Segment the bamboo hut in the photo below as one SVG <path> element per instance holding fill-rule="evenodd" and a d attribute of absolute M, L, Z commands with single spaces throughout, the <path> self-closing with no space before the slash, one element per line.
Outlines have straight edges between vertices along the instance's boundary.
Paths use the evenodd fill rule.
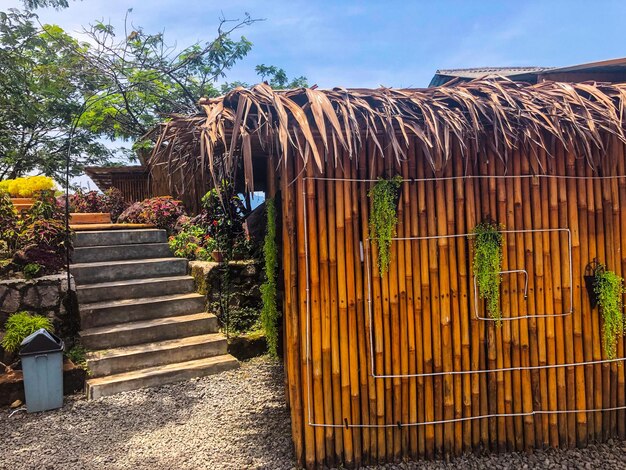
<path fill-rule="evenodd" d="M 283 303 L 286 387 L 297 463 L 308 468 L 341 464 L 351 466 L 458 454 L 467 451 L 507 451 L 533 448 L 580 446 L 626 435 L 626 400 L 623 341 L 619 337 L 615 357 L 608 357 L 602 347 L 602 319 L 597 308 L 592 309 L 584 277 L 594 259 L 618 274 L 626 273 L 626 172 L 624 119 L 626 84 L 544 82 L 532 85 L 503 80 L 481 80 L 428 89 L 300 89 L 276 92 L 263 83 L 250 89 L 239 88 L 222 97 L 200 101 L 203 112 L 193 116 L 174 116 L 158 129 L 150 170 L 168 174 L 172 190 L 196 195 L 225 174 L 242 178 L 250 192 L 262 187 L 281 204 Z M 501 320 L 493 321 L 475 287 L 473 229 L 488 217 L 504 227 L 500 295 Z M 377 266 L 379 244 L 371 238 L 372 189 L 380 178 L 398 177 L 397 222 L 390 246 L 388 270 L 382 272 Z"/>

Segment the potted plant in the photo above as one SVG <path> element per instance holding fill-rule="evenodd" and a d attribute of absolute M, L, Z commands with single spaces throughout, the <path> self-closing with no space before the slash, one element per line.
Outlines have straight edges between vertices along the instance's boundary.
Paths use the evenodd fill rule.
<path fill-rule="evenodd" d="M 618 338 L 622 336 L 624 331 L 623 302 L 623 295 L 625 292 L 623 278 L 612 271 L 607 270 L 604 265 L 599 264 L 595 271 L 594 280 L 594 290 L 602 318 L 602 339 L 604 352 L 609 359 L 614 359 L 616 356 L 616 347 Z"/>

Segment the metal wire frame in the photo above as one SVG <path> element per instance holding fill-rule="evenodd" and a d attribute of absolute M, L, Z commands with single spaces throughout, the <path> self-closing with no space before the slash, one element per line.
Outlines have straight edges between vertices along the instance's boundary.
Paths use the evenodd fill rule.
<path fill-rule="evenodd" d="M 474 304 L 475 318 L 479 320 L 494 321 L 505 321 L 518 319 L 523 318 L 535 318 L 540 316 L 534 315 L 504 317 L 496 319 L 489 317 L 480 317 L 478 310 L 478 304 L 475 300 Z M 504 274 L 522 273 L 525 275 L 524 294 L 524 299 L 526 300 L 528 296 L 528 291 L 529 277 L 528 272 L 524 269 L 515 269 L 513 270 L 503 270 L 493 274 L 501 275 Z M 476 274 L 473 277 L 474 294 L 476 299 L 478 296 Z"/>
<path fill-rule="evenodd" d="M 430 373 L 412 374 L 376 374 L 374 355 L 374 342 L 373 321 L 372 303 L 371 280 L 371 272 L 369 256 L 370 250 L 366 249 L 366 266 L 368 285 L 368 311 L 370 322 L 370 345 L 369 349 L 370 357 L 370 375 L 375 378 L 397 378 L 428 377 Z M 562 231 L 567 232 L 568 236 L 569 256 L 569 264 L 570 286 L 573 286 L 573 272 L 571 232 L 569 228 L 551 228 L 547 229 L 532 229 L 502 230 L 501 233 L 540 233 L 558 231 Z M 541 314 L 518 316 L 504 317 L 499 320 L 503 321 L 508 321 L 532 318 L 564 317 L 573 314 L 573 289 L 570 289 L 570 307 L 567 312 L 559 314 Z M 463 234 L 438 235 L 430 236 L 406 237 L 397 237 L 391 239 L 398 241 L 408 241 L 421 240 L 425 241 L 446 238 L 462 238 L 475 236 L 474 232 Z M 478 304 L 475 299 L 474 304 L 475 317 L 480 320 L 491 321 L 496 320 L 488 317 L 480 317 L 478 311 Z M 512 270 L 507 272 L 515 272 L 520 271 L 525 272 L 525 270 Z M 476 295 L 476 282 L 474 277 L 474 287 Z M 371 240 L 367 237 L 366 242 L 369 244 Z M 454 375 L 462 371 L 453 371 Z M 526 280 L 526 288 L 527 290 L 528 277 Z"/>
<path fill-rule="evenodd" d="M 303 202 L 304 232 L 306 288 L 306 376 L 307 398 L 307 425 L 312 427 L 333 428 L 385 428 L 434 425 L 446 424 L 483 419 L 559 414 L 607 412 L 622 410 L 626 410 L 626 405 L 617 407 L 577 410 L 533 410 L 528 412 L 488 414 L 425 422 L 372 424 L 349 423 L 346 416 L 342 424 L 330 423 L 314 423 L 312 416 L 312 394 L 311 377 L 310 290 L 308 235 L 307 200 L 306 184 L 303 184 Z M 495 373 L 519 371 L 528 371 L 544 369 L 574 367 L 622 362 L 626 361 L 626 357 L 610 359 L 564 364 L 547 364 L 535 366 L 515 367 L 477 370 L 447 371 L 408 375 L 374 376 L 373 357 L 373 330 L 370 317 L 370 326 L 369 331 L 372 366 L 372 377 L 377 378 L 391 378 L 434 377 L 448 375 L 463 375 L 483 373 Z M 303 177 L 304 183 L 307 179 L 330 181 L 369 182 L 374 180 L 334 178 Z M 427 239 L 432 237 L 417 237 L 403 238 L 399 237 L 394 240 L 413 239 Z M 563 230 L 569 231 L 569 229 L 528 229 L 536 231 Z M 450 238 L 466 236 L 470 234 L 457 234 L 444 236 Z M 371 287 L 368 287 L 368 302 L 371 303 Z M 369 273 L 369 261 L 367 261 L 367 268 Z M 571 248 L 570 250 L 570 266 L 571 268 Z M 570 249 L 571 247 L 571 232 L 570 234 Z M 368 254 L 366 260 L 370 259 Z M 367 254 L 370 250 L 365 250 Z"/>

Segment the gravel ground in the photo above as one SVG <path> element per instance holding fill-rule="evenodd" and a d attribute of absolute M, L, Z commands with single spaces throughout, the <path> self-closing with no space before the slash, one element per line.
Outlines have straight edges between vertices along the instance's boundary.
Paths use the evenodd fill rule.
<path fill-rule="evenodd" d="M 0 408 L 0 469 L 151 469 L 290 469 L 294 467 L 290 434 L 289 416 L 285 404 L 282 367 L 266 358 L 257 358 L 243 364 L 240 369 L 205 378 L 160 387 L 129 392 L 89 402 L 80 396 L 67 397 L 64 409 L 40 414 L 29 415 L 19 412 L 9 419 L 9 410 Z M 465 468 L 477 469 L 536 468 L 554 469 L 569 468 L 626 468 L 626 443 L 617 442 L 611 444 L 591 446 L 585 449 L 536 451 L 531 454 L 504 454 L 488 456 L 466 455 L 450 461 L 421 462 L 382 466 L 378 469 L 410 469 L 415 468 L 438 469 Z"/>

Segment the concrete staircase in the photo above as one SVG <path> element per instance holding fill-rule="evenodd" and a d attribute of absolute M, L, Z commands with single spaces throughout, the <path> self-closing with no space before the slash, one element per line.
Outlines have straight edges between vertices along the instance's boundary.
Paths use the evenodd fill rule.
<path fill-rule="evenodd" d="M 194 292 L 194 279 L 187 275 L 187 260 L 173 257 L 166 242 L 166 231 L 154 229 L 116 230 L 76 232 L 73 262 L 70 269 L 76 281 L 81 319 L 81 343 L 88 349 L 87 362 L 91 375 L 86 384 L 87 396 L 94 399 L 124 391 L 208 375 L 237 367 L 237 360 L 227 353 L 226 338 L 218 332 L 217 317 L 205 311 L 205 297 Z"/>

